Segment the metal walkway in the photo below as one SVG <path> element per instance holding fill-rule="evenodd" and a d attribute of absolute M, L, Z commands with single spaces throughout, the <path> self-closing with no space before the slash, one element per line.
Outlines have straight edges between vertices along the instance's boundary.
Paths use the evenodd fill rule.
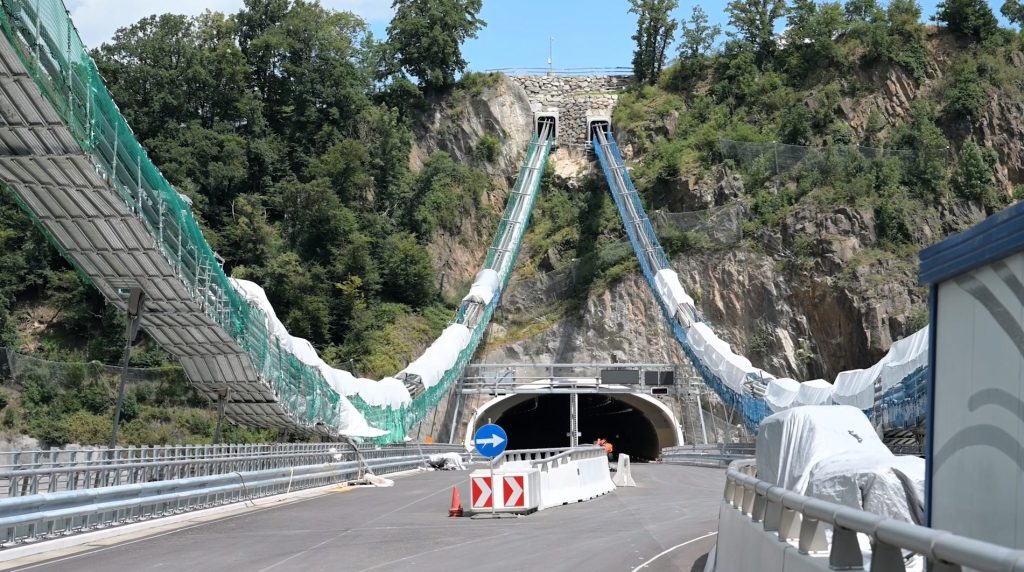
<path fill-rule="evenodd" d="M 715 371 L 699 358 L 688 340 L 687 329 L 695 322 L 704 322 L 703 317 L 691 306 L 683 303 L 673 308 L 662 298 L 655 283 L 655 275 L 662 270 L 671 270 L 670 265 L 644 209 L 610 128 L 595 130 L 592 145 L 604 172 L 617 208 L 645 278 L 674 336 L 700 376 L 725 404 L 742 414 L 744 423 L 752 432 L 764 417 L 771 413 L 764 400 L 766 385 L 764 379 L 749 379 L 740 393 L 727 386 Z M 888 430 L 913 428 L 921 426 L 925 419 L 926 399 L 924 391 L 925 367 L 907 373 L 894 387 L 883 393 L 876 393 L 873 408 L 867 412 L 877 424 Z"/>
<path fill-rule="evenodd" d="M 399 440 L 450 387 L 460 371 L 449 371 L 440 385 L 413 393 L 413 404 L 400 410 L 368 406 L 358 395 L 341 396 L 330 387 L 320 371 L 300 361 L 270 333 L 268 317 L 232 286 L 217 256 L 204 239 L 185 198 L 178 194 L 151 162 L 109 95 L 61 0 L 3 0 L 0 18 L 4 39 L 0 41 L 0 180 L 55 246 L 105 298 L 123 310 L 132 287 L 142 288 L 148 297 L 142 325 L 152 338 L 181 362 L 192 384 L 212 399 L 226 397 L 225 416 L 236 423 L 336 435 L 355 414 L 389 433 L 383 440 Z M 546 137 L 534 139 L 486 265 L 497 270 L 504 286 L 522 240 L 551 143 Z M 457 321 L 471 327 L 474 337 L 453 369 L 461 369 L 469 359 L 500 298 L 500 289 L 488 305 L 468 303 L 458 310 Z"/>

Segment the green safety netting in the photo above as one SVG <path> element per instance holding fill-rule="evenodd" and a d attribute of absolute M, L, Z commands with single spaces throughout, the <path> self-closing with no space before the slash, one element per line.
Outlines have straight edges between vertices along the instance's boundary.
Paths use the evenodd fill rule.
<path fill-rule="evenodd" d="M 3 0 L 0 21 L 3 32 L 45 97 L 66 124 L 84 152 L 90 156 L 98 171 L 129 207 L 142 220 L 193 299 L 201 304 L 208 316 L 223 328 L 249 355 L 262 380 L 275 390 L 282 406 L 300 427 L 338 426 L 340 396 L 331 389 L 318 370 L 303 363 L 270 334 L 265 313 L 251 305 L 232 287 L 187 205 L 148 157 L 110 96 L 95 65 L 84 46 L 61 0 Z M 438 385 L 425 392 L 407 407 L 396 410 L 369 406 L 358 397 L 352 401 L 372 425 L 390 432 L 383 440 L 397 440 L 405 437 L 405 428 L 422 419 L 428 409 L 437 403 L 471 357 L 498 300 L 496 295 L 456 365 Z M 18 200 L 48 238 L 70 262 L 74 262 L 22 201 Z M 540 146 L 533 140 L 526 160 L 539 151 L 547 155 L 550 144 Z M 508 220 L 503 220 L 495 243 L 509 231 Z M 513 208 L 522 195 L 513 193 L 508 204 Z M 493 250 L 487 263 L 493 262 Z"/>
<path fill-rule="evenodd" d="M 425 418 L 428 411 L 435 406 L 453 385 L 475 352 L 511 275 L 511 266 L 517 258 L 521 247 L 523 231 L 528 225 L 540 184 L 540 176 L 535 177 L 531 188 L 525 188 L 527 170 L 531 164 L 546 165 L 551 146 L 550 139 L 540 143 L 535 136 L 530 144 L 516 184 L 509 196 L 505 209 L 506 214 L 500 222 L 485 262 L 485 268 L 498 271 L 503 281 L 496 295 L 486 307 L 479 321 L 473 330 L 468 344 L 460 353 L 455 365 L 445 373 L 439 383 L 428 389 L 416 398 L 407 406 L 399 409 L 371 407 L 358 398 L 352 399 L 353 404 L 362 412 L 370 424 L 389 433 L 380 440 L 393 441 L 403 439 L 409 429 Z M 510 234 L 518 231 L 518 236 L 512 234 L 513 244 L 507 268 L 503 275 L 498 267 L 502 260 L 497 257 L 501 244 L 506 244 Z M 525 201 L 522 225 L 510 225 L 509 214 L 517 211 L 521 201 Z M 457 316 L 456 321 L 462 323 L 465 305 Z M 535 156 L 541 153 L 540 162 L 535 162 Z"/>

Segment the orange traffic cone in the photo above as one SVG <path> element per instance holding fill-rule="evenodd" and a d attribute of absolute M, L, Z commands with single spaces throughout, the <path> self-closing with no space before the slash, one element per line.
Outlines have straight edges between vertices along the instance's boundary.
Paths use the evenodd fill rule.
<path fill-rule="evenodd" d="M 451 506 L 449 510 L 449 517 L 463 517 L 463 509 L 460 502 L 459 497 L 459 493 L 457 487 L 453 485 L 453 492 Z"/>

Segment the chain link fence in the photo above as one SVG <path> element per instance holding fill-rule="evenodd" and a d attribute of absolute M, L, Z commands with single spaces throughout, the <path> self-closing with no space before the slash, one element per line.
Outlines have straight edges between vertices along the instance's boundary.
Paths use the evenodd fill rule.
<path fill-rule="evenodd" d="M 76 386 L 84 382 L 100 380 L 119 380 L 122 371 L 122 367 L 103 364 L 96 361 L 86 362 L 71 362 L 53 361 L 17 352 L 9 348 L 0 347 L 0 378 L 18 383 L 23 383 L 28 380 L 50 383 L 64 387 Z M 177 366 L 146 368 L 128 367 L 125 378 L 128 385 L 165 382 L 187 384 L 187 379 L 183 369 Z"/>
<path fill-rule="evenodd" d="M 856 159 L 865 159 L 869 160 L 891 158 L 907 162 L 915 157 L 914 150 L 890 149 L 851 145 L 807 146 L 786 144 L 775 142 L 747 142 L 724 139 L 719 139 L 719 149 L 724 159 L 730 159 L 736 162 L 738 166 L 747 168 L 757 164 L 763 165 L 776 174 L 790 171 L 800 166 L 831 159 L 847 160 Z"/>
<path fill-rule="evenodd" d="M 696 232 L 706 235 L 712 242 L 722 246 L 731 246 L 740 242 L 743 237 L 742 228 L 747 212 L 747 208 L 743 203 L 733 202 L 726 205 L 705 210 L 684 212 L 669 212 L 657 210 L 650 213 L 650 221 L 659 235 L 676 231 L 685 232 Z"/>

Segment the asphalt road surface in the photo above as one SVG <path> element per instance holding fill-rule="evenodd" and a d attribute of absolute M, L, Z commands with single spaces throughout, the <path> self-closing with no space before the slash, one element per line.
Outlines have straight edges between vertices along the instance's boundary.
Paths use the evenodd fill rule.
<path fill-rule="evenodd" d="M 396 479 L 394 488 L 358 488 L 324 495 L 274 509 L 249 512 L 163 534 L 35 564 L 24 569 L 43 571 L 111 571 L 167 570 L 191 572 L 226 569 L 241 572 L 332 571 L 534 571 L 625 571 L 702 570 L 704 556 L 714 544 L 719 502 L 724 484 L 724 470 L 664 465 L 632 465 L 637 488 L 622 488 L 592 501 L 548 509 L 525 517 L 491 520 L 447 517 L 453 484 L 458 486 L 464 507 L 469 503 L 468 472 L 432 472 Z"/>

